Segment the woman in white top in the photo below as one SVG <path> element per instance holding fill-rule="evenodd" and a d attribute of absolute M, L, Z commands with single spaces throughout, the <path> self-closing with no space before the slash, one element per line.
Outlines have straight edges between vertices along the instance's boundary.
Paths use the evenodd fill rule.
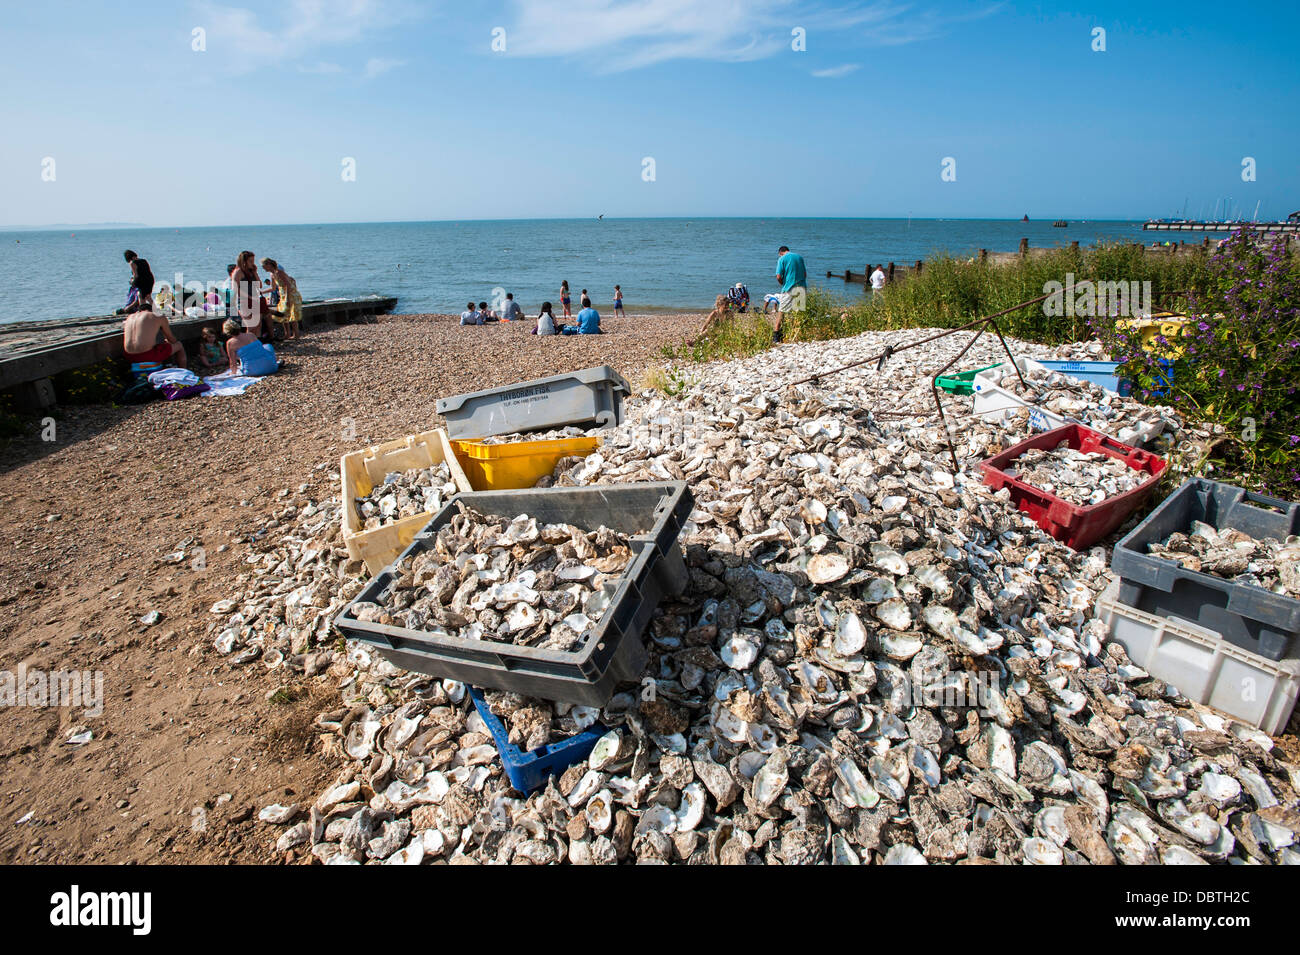
<path fill-rule="evenodd" d="M 535 328 L 535 334 L 542 335 L 554 335 L 558 334 L 557 326 L 552 311 L 552 303 L 548 301 L 543 303 L 541 310 L 537 319 L 537 324 Z"/>

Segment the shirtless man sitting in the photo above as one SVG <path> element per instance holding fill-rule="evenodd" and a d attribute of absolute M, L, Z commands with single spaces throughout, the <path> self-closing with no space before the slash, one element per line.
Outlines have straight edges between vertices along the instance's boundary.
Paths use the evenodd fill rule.
<path fill-rule="evenodd" d="M 177 366 L 183 368 L 188 365 L 185 349 L 171 329 L 166 317 L 147 308 L 128 315 L 124 321 L 124 349 L 127 359 L 132 362 L 154 362 L 165 363 L 173 360 Z M 160 343 L 156 340 L 161 331 L 164 340 Z"/>

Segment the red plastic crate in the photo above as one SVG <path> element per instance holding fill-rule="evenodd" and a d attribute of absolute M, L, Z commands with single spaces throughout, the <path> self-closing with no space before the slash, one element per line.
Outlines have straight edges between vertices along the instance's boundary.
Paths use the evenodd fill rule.
<path fill-rule="evenodd" d="M 1122 524 L 1153 490 L 1167 463 L 1163 458 L 1117 441 L 1106 435 L 1081 425 L 1071 424 L 1036 435 L 980 463 L 984 482 L 996 490 L 1006 486 L 1019 510 L 1028 514 L 1044 531 L 1075 550 L 1085 549 L 1104 538 Z M 1099 452 L 1124 461 L 1130 468 L 1150 474 L 1150 478 L 1138 487 L 1094 505 L 1083 506 L 1072 504 L 1053 494 L 1033 486 L 1007 472 L 1007 466 L 1026 451 L 1032 449 L 1052 450 L 1063 442 L 1072 449 L 1087 452 Z"/>

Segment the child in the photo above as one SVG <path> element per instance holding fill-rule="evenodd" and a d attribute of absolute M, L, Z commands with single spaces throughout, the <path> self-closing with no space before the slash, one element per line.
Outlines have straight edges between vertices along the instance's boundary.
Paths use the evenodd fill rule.
<path fill-rule="evenodd" d="M 563 308 L 563 317 L 567 319 L 572 318 L 571 309 L 571 301 L 568 280 L 563 280 L 561 284 L 560 295 L 561 304 Z"/>
<path fill-rule="evenodd" d="M 614 307 L 616 317 L 624 317 L 623 304 L 623 294 L 621 291 L 621 286 L 616 284 L 614 287 Z"/>
<path fill-rule="evenodd" d="M 715 305 L 698 332 L 695 337 L 688 339 L 687 344 L 689 346 L 710 333 L 720 324 L 727 320 L 731 311 L 730 303 L 728 297 L 723 295 L 718 295 L 715 300 Z"/>
<path fill-rule="evenodd" d="M 207 326 L 202 329 L 201 336 L 201 342 L 198 356 L 199 366 L 203 372 L 215 374 L 225 370 L 228 366 L 228 362 L 224 359 L 223 350 L 217 339 L 215 327 Z"/>

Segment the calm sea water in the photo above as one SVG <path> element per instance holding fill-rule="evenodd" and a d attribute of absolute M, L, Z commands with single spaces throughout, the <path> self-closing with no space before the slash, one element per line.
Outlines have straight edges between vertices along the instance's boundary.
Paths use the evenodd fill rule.
<path fill-rule="evenodd" d="M 582 288 L 590 290 L 597 307 L 610 307 L 615 282 L 622 286 L 627 310 L 707 308 L 728 286 L 742 280 L 755 298 L 777 288 L 773 278 L 777 248 L 784 244 L 804 254 L 810 282 L 847 294 L 861 294 L 860 287 L 825 278 L 826 271 L 862 270 L 868 262 L 910 263 L 943 252 L 971 256 L 978 248 L 1014 252 L 1022 235 L 1035 247 L 1102 240 L 1144 241 L 1140 221 L 1073 222 L 1063 230 L 1046 221 L 967 220 L 722 218 L 486 221 L 156 229 L 124 229 L 0 232 L 0 322 L 87 316 L 109 312 L 124 302 L 130 275 L 121 253 L 129 247 L 149 260 L 157 280 L 171 282 L 179 271 L 187 282 L 225 281 L 225 268 L 243 248 L 277 259 L 296 280 L 305 299 L 372 294 L 397 295 L 399 312 L 460 312 L 468 300 L 491 300 L 494 287 L 509 290 L 532 315 L 544 299 L 559 305 L 559 282 L 567 278 L 576 302 Z"/>

